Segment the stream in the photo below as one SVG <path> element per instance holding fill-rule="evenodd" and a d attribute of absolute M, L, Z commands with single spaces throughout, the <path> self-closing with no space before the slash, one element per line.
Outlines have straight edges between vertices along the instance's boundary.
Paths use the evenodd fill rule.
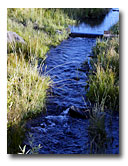
<path fill-rule="evenodd" d="M 90 144 L 89 129 L 90 123 L 89 119 L 74 118 L 69 115 L 69 108 L 74 105 L 76 108 L 83 109 L 89 105 L 86 98 L 86 89 L 85 89 L 87 77 L 89 73 L 89 66 L 90 56 L 92 51 L 92 47 L 96 45 L 96 38 L 79 38 L 81 37 L 73 38 L 70 37 L 66 40 L 62 41 L 60 45 L 55 48 L 51 48 L 47 55 L 46 63 L 47 69 L 42 69 L 44 73 L 44 70 L 50 76 L 54 83 L 52 90 L 49 94 L 47 102 L 47 111 L 46 115 L 43 115 L 32 120 L 27 123 L 28 132 L 26 134 L 26 138 L 23 143 L 30 149 L 40 144 L 42 146 L 38 150 L 38 154 L 88 154 L 92 153 L 113 154 L 119 154 L 119 115 L 115 114 L 111 115 L 105 112 L 104 127 L 105 135 L 109 141 L 109 144 L 106 140 L 102 140 L 106 146 L 92 151 L 92 148 Z M 72 33 L 73 32 L 98 33 L 103 34 L 104 30 L 108 30 L 111 26 L 118 22 L 119 18 L 119 12 L 111 10 L 106 16 L 101 24 L 92 27 L 85 23 L 81 23 L 76 27 L 70 27 Z"/>

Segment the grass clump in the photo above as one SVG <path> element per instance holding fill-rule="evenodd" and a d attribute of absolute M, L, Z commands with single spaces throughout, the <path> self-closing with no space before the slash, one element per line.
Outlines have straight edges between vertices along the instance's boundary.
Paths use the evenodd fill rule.
<path fill-rule="evenodd" d="M 89 89 L 87 93 L 87 96 L 91 102 L 100 103 L 104 102 L 104 105 L 108 107 L 106 108 L 113 109 L 118 109 L 119 105 L 119 86 L 116 82 L 115 74 L 111 69 L 107 69 L 106 71 L 101 67 L 98 65 L 96 68 L 96 70 L 95 75 L 91 75 L 89 78 Z"/>
<path fill-rule="evenodd" d="M 49 77 L 41 76 L 39 76 L 37 69 L 37 65 L 31 65 L 27 62 L 26 62 L 24 58 L 19 58 L 19 57 L 16 52 L 15 54 L 8 54 L 8 66 L 7 81 L 8 79 L 7 86 L 7 109 L 8 129 L 8 153 L 16 153 L 18 146 L 22 144 L 23 136 L 24 138 L 25 128 L 25 122 L 26 120 L 38 115 L 40 113 L 45 109 L 45 102 L 47 94 L 47 90 L 49 87 L 51 82 Z"/>
<path fill-rule="evenodd" d="M 29 136 L 31 139 L 29 142 L 30 148 L 28 148 L 25 144 L 22 149 L 21 145 L 20 147 L 19 145 L 20 153 L 17 154 L 39 154 L 39 150 L 42 148 L 43 148 L 40 143 L 38 146 L 34 145 L 33 141 L 34 143 L 33 135 L 31 134 L 29 134 Z"/>
<path fill-rule="evenodd" d="M 90 118 L 89 121 L 88 133 L 89 137 L 89 146 L 90 154 L 105 154 L 110 152 L 107 152 L 108 147 L 111 147 L 113 141 L 113 137 L 107 134 L 107 131 L 108 133 L 106 126 L 107 128 L 106 123 L 106 113 L 104 109 L 104 103 L 103 103 L 99 105 L 99 103 L 97 103 L 93 106 L 92 111 L 92 113 Z M 111 122 L 111 119 L 108 120 Z"/>
<path fill-rule="evenodd" d="M 29 64 L 30 63 L 25 62 L 24 58 L 20 59 L 19 58 L 15 52 L 15 55 L 13 54 L 8 55 L 8 75 L 7 73 L 8 81 L 7 85 L 8 91 L 8 101 L 7 105 L 8 111 L 8 124 L 16 124 L 24 118 L 22 117 L 24 117 L 31 113 L 31 111 L 34 111 L 34 115 L 44 107 L 46 95 L 46 91 L 49 87 L 50 83 L 50 78 L 44 76 L 40 77 L 37 70 L 37 66 L 35 65 L 34 67 Z"/>
<path fill-rule="evenodd" d="M 87 96 L 90 101 L 94 103 L 99 103 L 100 105 L 103 101 L 104 102 L 104 106 L 109 109 L 116 110 L 120 109 L 119 108 L 119 38 L 118 36 L 110 39 L 103 39 L 102 41 L 98 40 L 95 47 L 93 49 L 93 53 L 96 58 L 95 58 L 91 61 L 93 72 L 93 74 L 89 76 L 89 78 L 88 82 L 89 88 L 87 92 Z"/>
<path fill-rule="evenodd" d="M 90 149 L 90 154 L 104 154 L 106 149 L 106 145 L 108 141 L 107 139 L 107 135 L 105 129 L 105 116 L 103 111 L 101 107 L 100 109 L 100 106 L 94 106 L 92 111 L 92 115 L 89 120 L 88 135 L 89 135 L 90 145 L 89 143 Z"/>

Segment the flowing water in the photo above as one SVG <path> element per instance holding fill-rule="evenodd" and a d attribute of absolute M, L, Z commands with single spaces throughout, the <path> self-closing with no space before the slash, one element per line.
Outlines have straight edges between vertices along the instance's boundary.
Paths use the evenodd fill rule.
<path fill-rule="evenodd" d="M 85 96 L 86 92 L 85 88 L 87 77 L 89 70 L 89 62 L 92 48 L 96 43 L 96 39 L 88 38 L 70 38 L 65 40 L 59 45 L 55 48 L 51 48 L 47 55 L 48 55 L 46 62 L 47 67 L 46 72 L 49 76 L 50 75 L 54 83 L 53 86 L 52 91 L 48 98 L 47 105 L 47 113 L 45 116 L 43 115 L 32 120 L 27 124 L 28 129 L 28 133 L 26 135 L 26 139 L 23 143 L 27 145 L 28 149 L 33 146 L 37 146 L 40 144 L 42 148 L 38 150 L 40 154 L 84 154 L 97 153 L 114 154 L 119 153 L 119 116 L 106 114 L 103 124 L 104 128 L 104 135 L 108 138 L 104 140 L 101 138 L 102 144 L 106 145 L 103 149 L 101 145 L 100 150 L 94 151 L 91 150 L 89 131 L 89 126 L 90 122 L 88 119 L 72 118 L 68 113 L 70 107 L 74 106 L 80 109 L 84 109 L 85 105 L 88 105 L 88 103 Z M 111 11 L 105 18 L 101 25 L 96 26 L 92 27 L 84 23 L 79 25 L 79 27 L 72 27 L 70 31 L 76 31 L 76 33 L 79 28 L 79 32 L 91 32 L 95 33 L 107 30 L 118 21 L 119 17 L 119 11 Z M 106 140 L 110 140 L 108 144 Z M 84 64 L 85 60 L 87 62 Z"/>

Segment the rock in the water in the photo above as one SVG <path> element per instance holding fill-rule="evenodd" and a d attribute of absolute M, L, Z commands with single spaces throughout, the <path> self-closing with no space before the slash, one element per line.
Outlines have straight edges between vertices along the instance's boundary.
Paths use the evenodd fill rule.
<path fill-rule="evenodd" d="M 20 37 L 17 33 L 9 31 L 7 33 L 7 43 L 14 43 L 12 42 L 17 43 L 25 44 L 25 42 L 22 37 Z"/>
<path fill-rule="evenodd" d="M 69 109 L 69 115 L 74 118 L 78 118 L 87 119 L 90 117 L 90 111 L 89 110 L 83 111 L 79 109 L 74 106 L 71 106 Z"/>

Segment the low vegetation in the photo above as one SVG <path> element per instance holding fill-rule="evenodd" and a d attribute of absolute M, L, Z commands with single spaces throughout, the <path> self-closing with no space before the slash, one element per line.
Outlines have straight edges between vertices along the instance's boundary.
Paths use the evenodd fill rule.
<path fill-rule="evenodd" d="M 108 141 L 107 139 L 107 135 L 105 129 L 105 116 L 103 112 L 101 112 L 101 110 L 100 106 L 96 106 L 95 104 L 95 107 L 93 107 L 91 119 L 90 117 L 89 122 L 88 132 L 90 143 L 89 145 L 90 149 L 90 154 L 104 154 L 106 149 L 106 145 Z"/>
<path fill-rule="evenodd" d="M 96 57 L 91 60 L 92 73 L 89 77 L 88 84 L 89 90 L 88 88 L 87 95 L 88 99 L 93 103 L 92 115 L 90 119 L 89 120 L 89 124 L 88 133 L 90 141 L 89 145 L 91 154 L 105 154 L 107 149 L 107 147 L 111 146 L 113 139 L 111 136 L 107 136 L 106 130 L 105 127 L 105 115 L 104 111 L 106 111 L 106 108 L 112 111 L 114 110 L 119 111 L 119 35 L 119 21 L 117 24 L 113 26 L 110 30 L 111 33 L 116 35 L 118 35 L 113 38 L 107 39 L 97 40 L 96 46 L 93 49 L 93 53 L 94 57 Z M 109 119 L 110 121 L 111 123 L 111 119 Z"/>
<path fill-rule="evenodd" d="M 29 63 L 25 62 L 24 58 L 20 59 L 19 58 L 16 53 L 14 54 L 8 54 L 8 82 L 7 86 L 8 90 L 8 98 L 7 102 L 8 114 L 8 125 L 12 124 L 16 124 L 22 120 L 23 118 L 28 116 L 32 112 L 35 114 L 43 108 L 44 108 L 46 95 L 46 91 L 50 85 L 50 81 L 51 82 L 49 77 L 39 76 L 36 64 L 32 66 Z"/>
<path fill-rule="evenodd" d="M 14 43 L 8 43 L 8 65 L 7 63 L 8 68 L 7 79 L 8 80 L 7 87 L 7 91 L 8 97 L 7 104 L 8 132 L 8 153 L 17 153 L 19 149 L 18 150 L 19 145 L 22 145 L 22 141 L 24 137 L 25 131 L 25 120 L 34 116 L 37 116 L 39 112 L 45 111 L 45 102 L 47 95 L 47 90 L 51 83 L 49 76 L 40 76 L 37 70 L 37 61 L 40 57 L 42 59 L 42 63 L 45 60 L 47 51 L 49 50 L 51 46 L 55 46 L 68 36 L 67 27 L 68 24 L 72 24 L 74 21 L 70 20 L 67 16 L 63 14 L 61 10 L 55 9 L 8 9 L 8 21 L 7 27 L 8 31 L 16 32 L 20 36 L 23 38 L 26 44 Z"/>
<path fill-rule="evenodd" d="M 93 49 L 93 53 L 96 58 L 93 59 L 91 63 L 92 63 L 93 72 L 89 77 L 88 83 L 89 87 L 87 94 L 88 99 L 92 102 L 95 103 L 100 103 L 98 104 L 104 103 L 104 106 L 109 109 L 116 110 L 120 109 L 119 108 L 119 38 L 117 35 L 117 37 L 107 39 L 99 40 L 98 40 L 96 45 Z M 117 29 L 118 26 L 120 24 L 118 23 L 111 29 Z M 119 33 L 117 30 L 113 32 L 113 30 L 112 31 L 112 32 L 117 34 L 118 35 Z"/>
<path fill-rule="evenodd" d="M 8 22 L 7 27 L 8 31 L 12 31 L 17 33 L 19 35 L 25 40 L 27 44 L 25 53 L 28 54 L 34 55 L 34 57 L 38 57 L 45 58 L 45 55 L 50 48 L 51 46 L 55 46 L 57 45 L 64 39 L 68 36 L 68 32 L 67 34 L 68 29 L 65 28 L 67 28 L 69 24 L 73 24 L 75 21 L 69 19 L 67 15 L 63 13 L 63 11 L 59 9 L 34 9 L 30 8 L 30 9 L 25 8 L 22 8 L 18 9 L 8 9 Z"/>

